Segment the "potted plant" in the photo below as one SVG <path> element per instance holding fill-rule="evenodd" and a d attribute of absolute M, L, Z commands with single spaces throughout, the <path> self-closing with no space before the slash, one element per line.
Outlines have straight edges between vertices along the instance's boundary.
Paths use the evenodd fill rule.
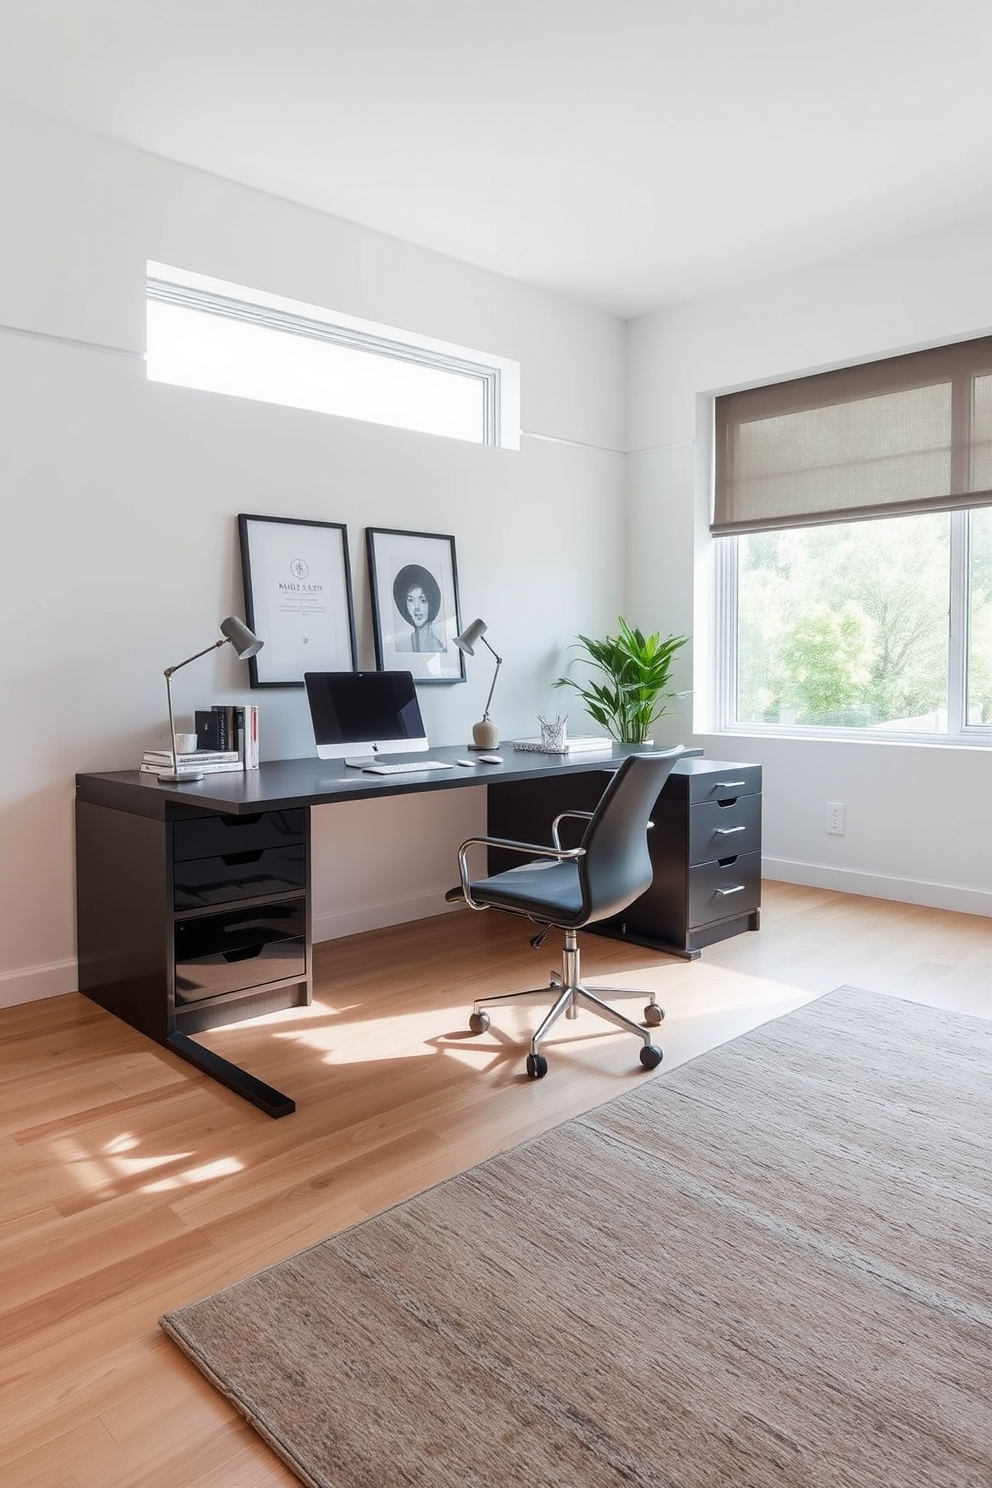
<path fill-rule="evenodd" d="M 674 655 L 689 641 L 687 636 L 669 636 L 662 639 L 659 632 L 646 636 L 619 617 L 617 635 L 598 640 L 579 634 L 577 641 L 586 653 L 581 659 L 599 673 L 602 680 L 592 677 L 584 685 L 570 677 L 558 677 L 554 686 L 572 688 L 582 700 L 590 716 L 621 743 L 648 743 L 653 722 L 666 712 L 669 700 L 686 696 L 685 692 L 667 691 Z"/>

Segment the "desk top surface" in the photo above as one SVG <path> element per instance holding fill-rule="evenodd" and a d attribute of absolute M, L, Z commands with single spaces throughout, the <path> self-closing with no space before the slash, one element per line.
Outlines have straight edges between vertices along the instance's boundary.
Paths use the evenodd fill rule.
<path fill-rule="evenodd" d="M 450 762 L 450 769 L 381 776 L 334 761 L 306 758 L 263 762 L 257 770 L 207 773 L 201 781 L 184 784 L 162 784 L 155 775 L 136 771 L 77 774 L 76 799 L 141 815 L 164 818 L 204 810 L 237 815 L 352 800 L 542 778 L 569 772 L 614 769 L 627 755 L 645 752 L 645 746 L 619 745 L 560 756 L 517 750 L 509 743 L 495 751 L 501 755 L 502 765 L 476 763 L 467 768 L 454 762 L 473 755 L 463 745 L 432 748 L 420 758 Z M 699 749 L 686 752 L 687 756 L 702 754 Z"/>

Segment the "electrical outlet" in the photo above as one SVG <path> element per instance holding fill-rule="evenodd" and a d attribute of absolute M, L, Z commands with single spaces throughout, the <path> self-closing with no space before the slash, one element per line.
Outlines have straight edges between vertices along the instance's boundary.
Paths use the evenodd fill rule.
<path fill-rule="evenodd" d="M 835 802 L 827 802 L 827 818 L 826 833 L 836 835 L 843 835 L 845 831 L 845 808 L 843 803 Z"/>

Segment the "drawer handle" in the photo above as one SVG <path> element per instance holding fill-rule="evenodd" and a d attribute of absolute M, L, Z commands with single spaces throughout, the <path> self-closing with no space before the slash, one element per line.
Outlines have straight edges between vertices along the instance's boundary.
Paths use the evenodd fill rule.
<path fill-rule="evenodd" d="M 228 866 L 236 866 L 259 861 L 262 856 L 262 849 L 248 850 L 242 852 L 222 854 L 220 859 Z"/>
<path fill-rule="evenodd" d="M 262 812 L 235 816 L 229 815 L 223 815 L 218 818 L 223 828 L 236 830 L 256 825 L 262 820 Z"/>
<path fill-rule="evenodd" d="M 727 828 L 718 828 L 714 830 L 714 835 L 732 835 L 746 830 L 746 826 L 742 824 Z"/>
<path fill-rule="evenodd" d="M 731 895 L 744 890 L 747 885 L 739 884 L 739 885 L 728 887 L 718 887 L 715 892 L 719 896 L 723 897 Z"/>
<path fill-rule="evenodd" d="M 733 780 L 731 781 L 719 781 L 715 783 L 715 789 L 729 789 L 742 787 L 746 785 L 746 781 L 742 780 Z"/>
<path fill-rule="evenodd" d="M 260 944 L 234 950 L 226 951 L 221 953 L 224 960 L 229 964 L 257 958 L 261 954 L 262 948 Z"/>

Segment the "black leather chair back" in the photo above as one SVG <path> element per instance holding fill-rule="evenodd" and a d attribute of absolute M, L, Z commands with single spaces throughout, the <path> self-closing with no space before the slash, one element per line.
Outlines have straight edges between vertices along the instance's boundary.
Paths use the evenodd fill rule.
<path fill-rule="evenodd" d="M 601 798 L 581 842 L 586 854 L 577 861 L 584 908 L 583 923 L 597 922 L 620 912 L 650 886 L 653 874 L 648 843 L 648 827 L 653 807 L 672 768 L 683 752 L 682 747 L 630 756 L 621 764 Z"/>

